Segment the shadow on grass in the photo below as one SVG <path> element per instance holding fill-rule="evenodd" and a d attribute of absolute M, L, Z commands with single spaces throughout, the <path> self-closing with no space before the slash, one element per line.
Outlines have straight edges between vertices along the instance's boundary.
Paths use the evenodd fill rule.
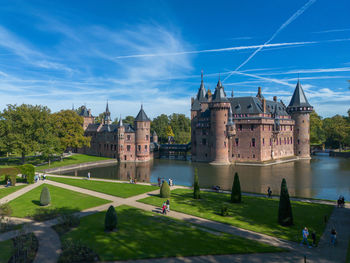
<path fill-rule="evenodd" d="M 41 206 L 41 205 L 40 201 L 36 200 L 32 200 L 32 203 L 36 205 Z"/>
<path fill-rule="evenodd" d="M 79 209 L 77 208 L 62 207 L 60 208 L 51 208 L 44 207 L 36 209 L 34 214 L 30 216 L 33 220 L 38 221 L 45 221 L 47 220 L 56 218 L 64 215 L 71 214 L 76 213 L 74 212 L 79 212 Z"/>

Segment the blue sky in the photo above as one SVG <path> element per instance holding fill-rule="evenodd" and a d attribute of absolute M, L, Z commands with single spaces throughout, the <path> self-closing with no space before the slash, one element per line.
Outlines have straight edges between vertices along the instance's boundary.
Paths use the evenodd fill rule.
<path fill-rule="evenodd" d="M 147 114 L 152 118 L 162 113 L 183 113 L 190 116 L 190 97 L 195 95 L 200 85 L 200 73 L 203 68 L 206 88 L 215 89 L 219 74 L 228 95 L 233 88 L 235 96 L 255 96 L 260 85 L 266 98 L 276 95 L 288 105 L 299 75 L 303 87 L 310 102 L 319 114 L 325 117 L 345 113 L 350 107 L 350 85 L 347 81 L 350 77 L 350 0 L 329 1 L 325 0 L 262 1 L 258 0 L 232 1 L 178 1 L 60 1 L 0 1 L 0 109 L 6 108 L 6 104 L 25 103 L 46 105 L 53 111 L 86 104 L 95 116 L 103 112 L 108 98 L 112 117 L 131 115 L 136 115 L 142 102 Z"/>

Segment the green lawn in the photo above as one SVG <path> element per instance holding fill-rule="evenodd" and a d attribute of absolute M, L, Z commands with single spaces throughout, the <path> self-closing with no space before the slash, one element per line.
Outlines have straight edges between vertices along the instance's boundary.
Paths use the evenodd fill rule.
<path fill-rule="evenodd" d="M 76 164 L 84 163 L 89 162 L 93 162 L 98 161 L 111 159 L 112 158 L 93 156 L 81 154 L 76 154 L 69 157 L 65 158 L 61 161 L 57 161 L 51 162 L 51 163 L 50 167 L 48 164 L 36 167 L 36 171 L 40 171 L 46 169 L 59 167 Z"/>
<path fill-rule="evenodd" d="M 346 259 L 346 263 L 350 263 L 350 239 L 349 239 L 347 252 Z"/>
<path fill-rule="evenodd" d="M 12 186 L 4 188 L 0 188 L 0 198 L 2 198 L 14 192 L 23 188 L 28 185 L 18 185 L 20 186 L 16 186 L 12 187 Z"/>
<path fill-rule="evenodd" d="M 119 197 L 126 198 L 159 189 L 159 187 L 155 186 L 135 184 L 123 183 L 118 183 L 98 181 L 82 179 L 81 178 L 75 179 L 66 178 L 52 177 L 48 176 L 50 180 L 70 185 L 87 189 Z"/>
<path fill-rule="evenodd" d="M 301 240 L 301 231 L 306 225 L 310 232 L 315 231 L 319 239 L 325 229 L 324 218 L 326 214 L 328 219 L 334 207 L 332 206 L 308 203 L 300 202 L 292 202 L 292 206 L 294 221 L 294 225 L 290 227 L 282 227 L 277 222 L 279 200 L 274 199 L 270 199 L 263 197 L 256 197 L 242 196 L 242 204 L 233 204 L 229 202 L 230 198 L 229 194 L 206 192 L 202 191 L 200 200 L 193 199 L 193 190 L 183 189 L 176 189 L 171 192 L 170 206 L 171 210 L 177 211 L 216 221 L 233 225 L 242 228 L 289 240 L 296 241 Z M 164 200 L 158 196 L 152 196 L 138 201 L 156 206 L 160 206 Z M 229 216 L 225 217 L 220 215 L 221 207 L 224 202 L 228 206 Z"/>
<path fill-rule="evenodd" d="M 13 245 L 13 244 L 12 240 L 8 240 L 0 242 L 0 263 L 8 263 L 8 262 L 12 255 Z"/>
<path fill-rule="evenodd" d="M 65 213 L 69 213 L 79 211 L 89 208 L 94 207 L 110 202 L 110 201 L 94 197 L 80 193 L 49 185 L 44 184 L 40 186 L 9 202 L 9 205 L 12 210 L 11 216 L 18 217 L 35 217 L 36 214 L 41 213 L 48 212 L 48 210 L 57 212 L 56 214 L 67 212 Z M 45 207 L 40 206 L 40 197 L 41 191 L 44 186 L 47 186 L 50 192 L 51 198 L 51 203 L 49 206 Z"/>
<path fill-rule="evenodd" d="M 189 256 L 223 254 L 265 252 L 274 252 L 283 251 L 282 249 L 274 247 L 268 245 L 222 233 L 214 234 L 201 230 L 183 222 L 149 212 L 123 205 L 116 208 L 118 219 L 118 230 L 107 234 L 104 230 L 104 223 L 105 211 L 85 217 L 81 219 L 80 226 L 65 234 L 60 238 L 63 240 L 69 239 L 80 240 L 95 251 L 99 256 L 101 261 L 123 260 L 181 256 Z"/>

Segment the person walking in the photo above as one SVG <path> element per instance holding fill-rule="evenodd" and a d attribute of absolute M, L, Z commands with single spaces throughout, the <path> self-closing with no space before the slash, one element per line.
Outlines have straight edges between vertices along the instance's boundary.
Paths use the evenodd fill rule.
<path fill-rule="evenodd" d="M 302 245 L 304 244 L 304 241 L 310 249 L 311 247 L 308 242 L 308 238 L 309 234 L 307 227 L 305 227 L 302 231 L 302 236 L 303 238 L 301 243 L 299 244 Z"/>
<path fill-rule="evenodd" d="M 91 175 L 90 172 L 88 172 L 87 177 L 88 181 L 89 180 Z"/>
<path fill-rule="evenodd" d="M 164 202 L 162 208 L 162 214 L 165 214 L 166 216 L 166 211 L 167 213 L 166 208 L 166 202 Z"/>
<path fill-rule="evenodd" d="M 169 198 L 166 202 L 166 208 L 167 212 L 170 212 L 170 203 Z"/>
<path fill-rule="evenodd" d="M 336 228 L 332 228 L 331 233 L 331 243 L 334 247 L 336 242 L 336 237 L 337 233 L 335 229 Z"/>
<path fill-rule="evenodd" d="M 268 193 L 268 198 L 271 198 L 272 196 L 272 191 L 270 187 L 269 186 L 267 191 Z"/>

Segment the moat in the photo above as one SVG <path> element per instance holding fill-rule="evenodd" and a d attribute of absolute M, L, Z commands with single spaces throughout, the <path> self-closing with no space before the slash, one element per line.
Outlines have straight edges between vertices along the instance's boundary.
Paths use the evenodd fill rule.
<path fill-rule="evenodd" d="M 266 193 L 267 187 L 270 186 L 274 194 L 279 194 L 280 189 L 280 185 L 282 178 L 286 178 L 290 195 L 292 196 L 317 198 L 326 199 L 336 199 L 340 194 L 344 195 L 346 200 L 350 200 L 350 159 L 342 158 L 334 158 L 327 156 L 313 156 L 312 160 L 302 160 L 275 165 L 262 167 L 252 166 L 214 166 L 203 163 L 193 163 L 184 161 L 166 160 L 155 160 L 151 162 L 141 163 L 124 163 L 116 165 L 73 171 L 64 173 L 68 175 L 86 176 L 90 170 L 91 177 L 121 180 L 129 180 L 136 177 L 137 181 L 156 183 L 158 177 L 167 179 L 172 178 L 175 184 L 188 186 L 192 186 L 194 168 L 198 168 L 199 179 L 201 187 L 209 188 L 214 185 L 218 185 L 223 189 L 228 190 L 232 187 L 233 176 L 235 172 L 239 173 L 242 191 L 249 192 Z"/>

